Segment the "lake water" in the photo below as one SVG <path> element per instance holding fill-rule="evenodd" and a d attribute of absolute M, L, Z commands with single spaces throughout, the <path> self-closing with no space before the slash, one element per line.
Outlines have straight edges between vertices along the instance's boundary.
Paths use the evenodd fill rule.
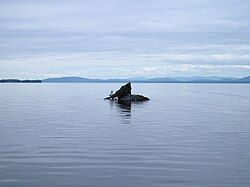
<path fill-rule="evenodd" d="M 106 187 L 151 187 L 155 186 L 198 187 L 215 187 L 220 186 L 233 187 L 250 186 L 250 84 L 132 84 L 133 93 L 144 94 L 152 99 L 147 102 L 126 107 L 103 99 L 112 90 L 117 90 L 122 84 L 69 84 L 0 84 L 0 186 L 67 186 Z"/>

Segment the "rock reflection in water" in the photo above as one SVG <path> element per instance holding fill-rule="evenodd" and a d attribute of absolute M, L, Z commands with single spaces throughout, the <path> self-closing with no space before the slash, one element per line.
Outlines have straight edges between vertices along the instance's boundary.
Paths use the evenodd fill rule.
<path fill-rule="evenodd" d="M 113 110 L 114 106 L 116 111 L 117 109 L 118 116 L 122 117 L 121 118 L 122 123 L 125 124 L 131 124 L 131 102 L 119 102 L 116 100 L 110 100 L 110 106 Z"/>

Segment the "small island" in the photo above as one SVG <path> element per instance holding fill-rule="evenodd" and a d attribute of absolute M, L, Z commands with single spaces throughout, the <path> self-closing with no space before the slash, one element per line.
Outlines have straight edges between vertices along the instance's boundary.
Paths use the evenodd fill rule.
<path fill-rule="evenodd" d="M 12 79 L 2 79 L 1 78 L 0 83 L 42 83 L 42 81 L 40 80 L 26 80 Z"/>
<path fill-rule="evenodd" d="M 132 86 L 131 88 L 131 84 L 130 82 L 125 85 L 124 85 L 117 91 L 113 94 L 110 94 L 110 96 L 105 98 L 106 99 L 113 100 L 117 98 L 118 98 L 118 102 L 123 103 L 139 102 L 151 100 L 149 98 L 142 95 L 132 94 L 131 95 Z"/>

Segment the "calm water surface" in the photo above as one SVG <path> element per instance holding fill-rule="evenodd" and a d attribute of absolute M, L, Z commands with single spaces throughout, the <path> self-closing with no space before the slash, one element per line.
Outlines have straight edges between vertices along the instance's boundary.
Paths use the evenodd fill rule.
<path fill-rule="evenodd" d="M 250 84 L 133 84 L 133 92 L 143 94 L 151 98 L 149 102 L 134 104 L 130 107 L 125 107 L 113 102 L 102 100 L 112 90 L 117 90 L 121 84 L 0 84 L 0 186 L 56 186 L 119 187 L 171 186 L 186 187 L 246 186 L 250 187 Z"/>

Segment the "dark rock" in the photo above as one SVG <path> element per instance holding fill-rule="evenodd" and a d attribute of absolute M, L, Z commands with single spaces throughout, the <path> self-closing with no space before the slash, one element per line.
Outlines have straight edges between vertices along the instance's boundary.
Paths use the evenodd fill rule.
<path fill-rule="evenodd" d="M 112 94 L 108 97 L 104 98 L 107 99 L 112 99 L 110 100 L 117 98 L 118 98 L 118 101 L 123 102 L 137 102 L 146 101 L 150 99 L 142 95 L 139 95 L 131 94 L 132 87 L 131 89 L 131 84 L 130 82 L 125 85 L 124 85 L 117 91 L 113 94 Z"/>
<path fill-rule="evenodd" d="M 135 101 L 136 102 L 145 101 L 149 100 L 149 98 L 142 95 L 128 94 L 128 95 L 120 99 L 120 101 L 125 102 L 130 102 Z"/>
<path fill-rule="evenodd" d="M 131 83 L 130 82 L 128 83 L 125 85 L 124 85 L 117 91 L 113 94 L 106 98 L 104 99 L 113 99 L 117 97 L 118 99 L 119 100 L 124 97 L 128 95 L 129 94 L 131 94 L 131 88 L 132 90 L 131 85 Z"/>

